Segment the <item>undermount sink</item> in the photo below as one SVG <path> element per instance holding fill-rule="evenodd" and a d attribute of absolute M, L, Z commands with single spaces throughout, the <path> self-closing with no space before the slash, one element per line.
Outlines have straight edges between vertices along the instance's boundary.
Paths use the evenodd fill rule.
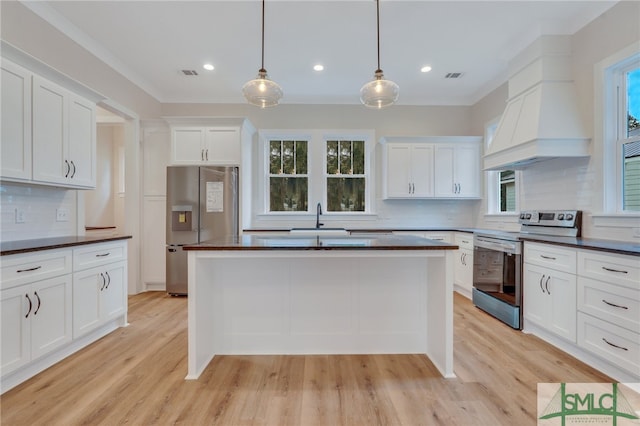
<path fill-rule="evenodd" d="M 314 228 L 293 228 L 288 231 L 292 234 L 305 235 L 347 235 L 350 233 L 346 229 L 342 228 L 318 228 L 312 227 Z"/>

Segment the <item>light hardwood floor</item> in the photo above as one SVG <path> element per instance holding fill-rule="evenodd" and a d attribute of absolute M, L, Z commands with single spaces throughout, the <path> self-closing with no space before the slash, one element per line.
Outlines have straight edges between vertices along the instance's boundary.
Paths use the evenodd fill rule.
<path fill-rule="evenodd" d="M 609 378 L 534 337 L 511 329 L 477 309 L 463 296 L 455 296 L 455 379 L 443 379 L 424 355 L 267 356 L 217 356 L 198 381 L 184 381 L 187 365 L 187 299 L 170 297 L 154 291 L 129 298 L 129 327 L 120 329 L 3 395 L 1 399 L 1 425 L 165 425 L 169 424 L 200 425 L 212 424 L 237 425 L 536 425 L 536 383 L 541 382 L 611 382 Z"/>

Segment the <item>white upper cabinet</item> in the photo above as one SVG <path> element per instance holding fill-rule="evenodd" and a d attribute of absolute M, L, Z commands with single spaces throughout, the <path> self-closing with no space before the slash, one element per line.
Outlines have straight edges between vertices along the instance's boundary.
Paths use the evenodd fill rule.
<path fill-rule="evenodd" d="M 172 127 L 172 153 L 171 160 L 173 164 L 239 165 L 241 161 L 241 150 L 240 127 Z"/>
<path fill-rule="evenodd" d="M 436 145 L 435 152 L 435 196 L 440 198 L 444 197 L 463 198 L 481 198 L 480 183 L 481 179 L 480 172 L 480 143 L 467 143 L 459 144 L 455 144 L 450 144 Z"/>
<path fill-rule="evenodd" d="M 95 188 L 96 178 L 96 139 L 95 104 L 79 97 L 60 86 L 35 75 L 33 81 L 33 180 L 38 182 L 74 188 Z"/>
<path fill-rule="evenodd" d="M 32 73 L 25 69 L 13 63 L 3 59 L 1 66 L 0 92 L 1 98 L 1 167 L 0 171 L 2 178 L 20 181 L 29 181 L 32 177 L 32 168 L 31 153 L 32 149 L 31 138 L 31 85 Z"/>
<path fill-rule="evenodd" d="M 433 146 L 428 144 L 397 144 L 393 143 L 387 145 L 385 168 L 386 173 L 384 198 L 424 198 L 433 196 Z"/>
<path fill-rule="evenodd" d="M 481 198 L 480 183 L 481 179 L 480 160 L 480 137 L 388 137 L 381 140 L 383 147 L 383 199 L 400 198 Z"/>

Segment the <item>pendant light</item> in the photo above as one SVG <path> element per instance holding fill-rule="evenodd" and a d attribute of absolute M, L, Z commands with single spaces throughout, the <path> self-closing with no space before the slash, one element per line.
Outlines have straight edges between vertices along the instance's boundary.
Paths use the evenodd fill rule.
<path fill-rule="evenodd" d="M 266 69 L 264 67 L 264 30 L 265 0 L 262 0 L 262 65 L 258 72 L 257 78 L 248 82 L 243 86 L 242 90 L 245 97 L 250 104 L 264 108 L 274 106 L 278 104 L 283 95 L 283 92 L 280 86 L 275 82 L 269 79 L 268 78 Z"/>
<path fill-rule="evenodd" d="M 399 86 L 393 81 L 384 79 L 383 72 L 380 67 L 380 34 L 379 4 L 379 0 L 376 0 L 377 16 L 377 49 L 378 67 L 374 74 L 374 79 L 363 86 L 360 91 L 360 97 L 361 101 L 366 107 L 380 109 L 392 105 L 397 101 L 399 94 Z"/>

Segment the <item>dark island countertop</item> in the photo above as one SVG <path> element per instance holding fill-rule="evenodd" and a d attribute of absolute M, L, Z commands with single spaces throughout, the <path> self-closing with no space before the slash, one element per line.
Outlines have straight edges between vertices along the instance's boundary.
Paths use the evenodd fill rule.
<path fill-rule="evenodd" d="M 118 236 L 99 237 L 77 236 L 71 236 L 44 238 L 3 242 L 0 245 L 0 256 L 16 254 L 21 254 L 38 251 L 71 247 L 82 245 L 128 239 L 133 238 L 128 235 L 120 235 Z"/>
<path fill-rule="evenodd" d="M 356 235 L 285 235 L 243 235 L 239 237 L 230 237 L 213 240 L 198 244 L 186 245 L 182 248 L 187 251 L 206 250 L 216 250 L 220 251 L 233 250 L 241 251 L 260 250 L 456 250 L 459 246 L 432 240 L 411 236 L 402 236 L 385 234 L 360 236 Z"/>

